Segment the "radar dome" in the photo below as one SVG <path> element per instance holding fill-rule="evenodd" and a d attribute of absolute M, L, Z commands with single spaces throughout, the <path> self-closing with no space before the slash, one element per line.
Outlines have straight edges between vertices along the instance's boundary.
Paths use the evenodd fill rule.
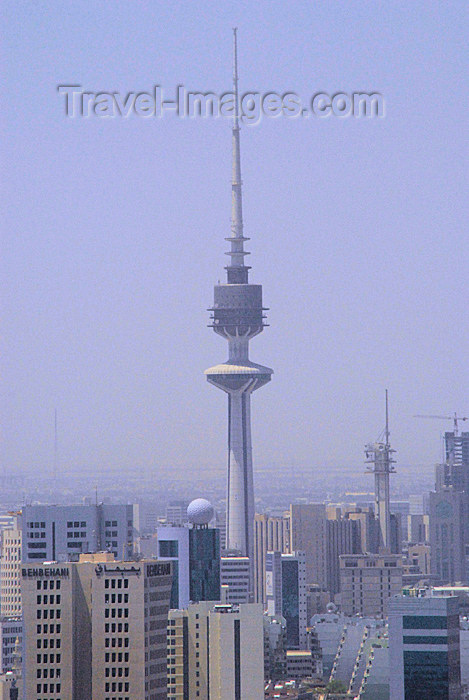
<path fill-rule="evenodd" d="M 199 498 L 192 501 L 189 505 L 187 511 L 187 515 L 190 522 L 195 525 L 208 525 L 214 516 L 214 509 L 211 503 L 207 499 Z"/>

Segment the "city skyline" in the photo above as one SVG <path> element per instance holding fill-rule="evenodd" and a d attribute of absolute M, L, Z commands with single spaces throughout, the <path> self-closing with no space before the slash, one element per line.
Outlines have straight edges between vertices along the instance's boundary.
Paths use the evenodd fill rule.
<path fill-rule="evenodd" d="M 437 49 L 441 23 L 438 15 L 398 3 L 385 20 L 365 2 L 350 8 L 343 24 L 343 9 L 299 4 L 295 13 L 278 7 L 266 18 L 262 3 L 239 14 L 223 2 L 207 33 L 196 27 L 188 3 L 172 17 L 161 5 L 114 14 L 102 8 L 90 19 L 74 14 L 69 22 L 58 3 L 48 2 L 40 9 L 3 8 L 10 37 L 24 36 L 21 53 L 7 36 L 7 100 L 2 118 L 7 140 L 2 149 L 7 165 L 2 186 L 11 205 L 5 217 L 2 371 L 3 470 L 51 471 L 54 453 L 54 412 L 57 408 L 59 462 L 65 470 L 123 468 L 194 470 L 225 464 L 223 402 L 204 387 L 200 372 L 212 362 L 213 346 L 205 333 L 203 311 L 215 270 L 219 269 L 219 244 L 229 208 L 227 138 L 229 125 L 225 120 L 93 121 L 66 119 L 56 85 L 76 81 L 91 88 L 145 89 L 156 83 L 207 90 L 228 88 L 230 28 L 238 23 L 243 36 L 243 89 L 294 90 L 306 96 L 318 90 L 378 90 L 386 97 L 386 118 L 379 120 L 264 120 L 257 126 L 244 128 L 247 220 L 256 267 L 253 282 L 262 279 L 273 328 L 256 342 L 256 353 L 276 369 L 276 380 L 258 396 L 254 420 L 256 469 L 287 465 L 312 466 L 362 465 L 362 447 L 379 433 L 382 390 L 388 385 L 393 400 L 393 443 L 401 464 L 426 465 L 430 473 L 441 454 L 439 436 L 449 425 L 413 420 L 413 414 L 464 412 L 466 383 L 463 273 L 468 244 L 463 232 L 462 161 L 457 157 L 463 114 L 434 110 L 434 69 L 444 104 L 456 101 L 463 29 L 455 20 L 460 3 L 443 10 L 448 28 L 444 54 Z M 87 51 L 74 33 L 79 20 L 91 45 Z M 190 39 L 177 51 L 174 39 L 184 29 Z M 348 52 L 348 36 L 362 49 Z M 128 26 L 124 44 L 114 38 Z M 113 50 L 111 58 L 101 40 L 103 35 Z M 441 129 L 451 146 L 441 144 Z"/>

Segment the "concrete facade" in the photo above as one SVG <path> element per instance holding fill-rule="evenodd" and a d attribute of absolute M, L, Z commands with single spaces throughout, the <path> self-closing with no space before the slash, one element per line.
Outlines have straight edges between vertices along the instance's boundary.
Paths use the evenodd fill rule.
<path fill-rule="evenodd" d="M 24 624 L 25 690 L 27 700 L 39 700 L 60 695 L 61 700 L 107 700 L 121 698 L 132 700 L 162 700 L 166 698 L 166 628 L 171 586 L 171 562 L 116 562 L 111 554 L 82 555 L 80 563 L 57 563 L 22 566 L 22 589 Z"/>
<path fill-rule="evenodd" d="M 80 553 L 103 551 L 111 551 L 117 559 L 128 559 L 134 554 L 134 542 L 137 538 L 139 525 L 138 505 L 117 505 L 99 504 L 69 506 L 47 505 L 24 506 L 22 510 L 22 561 L 27 562 L 50 561 L 78 561 Z"/>
<path fill-rule="evenodd" d="M 402 592 L 402 579 L 403 575 L 402 560 L 399 555 L 374 555 L 344 555 L 340 557 L 341 593 L 341 609 L 344 615 L 378 616 L 385 617 L 387 613 L 389 599 Z"/>

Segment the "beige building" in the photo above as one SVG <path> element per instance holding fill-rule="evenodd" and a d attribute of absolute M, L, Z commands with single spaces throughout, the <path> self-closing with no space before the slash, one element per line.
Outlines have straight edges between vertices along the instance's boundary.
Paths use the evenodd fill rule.
<path fill-rule="evenodd" d="M 211 602 L 201 602 L 190 606 L 185 610 L 171 610 L 169 614 L 167 643 L 168 675 L 168 700 L 264 700 L 264 636 L 263 609 L 261 604 L 246 604 L 234 605 Z"/>
<path fill-rule="evenodd" d="M 304 551 L 306 556 L 306 584 L 318 584 L 322 590 L 329 591 L 332 596 L 340 591 L 340 579 L 339 556 L 343 554 L 353 554 L 361 552 L 361 525 L 359 521 L 342 517 L 340 507 L 327 507 L 323 504 L 291 504 L 290 509 L 290 521 L 291 551 Z"/>
<path fill-rule="evenodd" d="M 0 613 L 1 617 L 21 617 L 21 589 L 20 582 L 21 550 L 22 538 L 21 529 L 13 528 L 1 530 L 0 582 Z"/>
<path fill-rule="evenodd" d="M 373 616 L 386 617 L 388 604 L 390 598 L 402 592 L 402 583 L 403 571 L 401 555 L 387 555 L 369 554 L 367 555 L 341 555 L 340 560 L 341 590 L 340 596 L 342 613 L 350 616 L 358 614 L 362 616 Z"/>
<path fill-rule="evenodd" d="M 266 514 L 255 514 L 254 532 L 255 536 L 254 553 L 255 560 L 254 565 L 254 594 L 255 602 L 266 603 L 265 577 L 265 564 L 267 551 L 277 551 L 285 554 L 290 552 L 290 543 L 289 516 L 270 516 Z"/>
<path fill-rule="evenodd" d="M 23 564 L 21 569 L 24 624 L 25 687 L 27 700 L 47 700 L 54 698 L 71 700 L 166 700 L 166 629 L 172 579 L 170 562 L 147 561 L 133 562 L 115 561 L 112 553 L 81 555 L 78 563 Z"/>

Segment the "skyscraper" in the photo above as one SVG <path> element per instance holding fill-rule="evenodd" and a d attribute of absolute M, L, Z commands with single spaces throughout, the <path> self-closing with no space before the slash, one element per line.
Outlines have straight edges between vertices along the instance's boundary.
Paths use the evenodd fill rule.
<path fill-rule="evenodd" d="M 262 302 L 262 286 L 248 282 L 249 266 L 245 265 L 245 256 L 249 254 L 244 249 L 245 238 L 243 229 L 238 86 L 237 51 L 237 35 L 234 29 L 234 66 L 233 77 L 235 101 L 232 135 L 232 198 L 231 235 L 225 239 L 230 242 L 229 263 L 226 267 L 227 282 L 214 287 L 214 303 L 211 309 L 211 328 L 228 341 L 229 358 L 226 362 L 212 367 L 205 372 L 208 381 L 228 394 L 228 476 L 226 549 L 237 551 L 240 555 L 249 557 L 251 569 L 251 581 L 253 581 L 254 551 L 254 500 L 250 408 L 250 395 L 270 380 L 273 371 L 269 368 L 253 363 L 249 358 L 249 341 L 263 330 L 265 323 L 265 309 Z"/>

